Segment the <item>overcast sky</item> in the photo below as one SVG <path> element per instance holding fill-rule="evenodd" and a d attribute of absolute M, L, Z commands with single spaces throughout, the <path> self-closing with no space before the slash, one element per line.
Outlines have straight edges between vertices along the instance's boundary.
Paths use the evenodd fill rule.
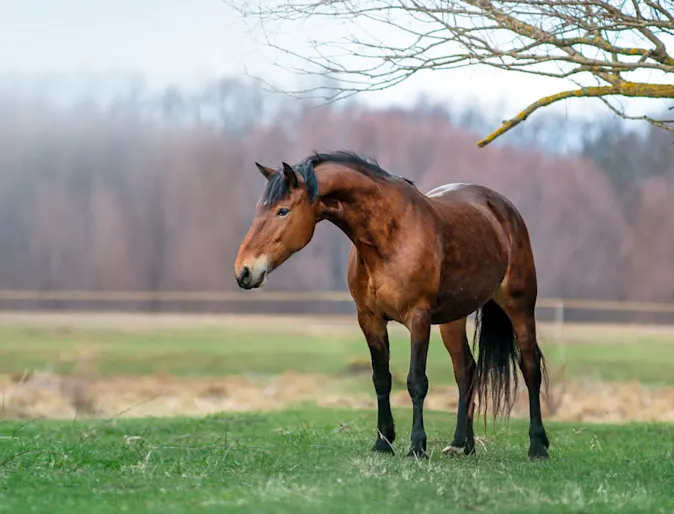
<path fill-rule="evenodd" d="M 160 87 L 173 83 L 189 87 L 220 76 L 250 73 L 289 88 L 296 84 L 297 77 L 272 66 L 279 56 L 270 49 L 254 43 L 238 15 L 219 0 L 0 0 L 0 76 L 27 79 L 48 74 L 73 76 L 83 73 L 112 76 L 130 72 L 142 75 L 150 86 Z M 447 72 L 429 73 L 390 90 L 361 96 L 363 100 L 381 105 L 393 103 L 406 104 L 422 91 L 437 99 L 467 100 L 479 96 L 485 104 L 504 99 L 512 112 L 545 94 L 561 90 L 562 84 L 525 75 L 470 69 Z M 558 106 L 571 114 L 586 114 L 594 109 L 605 110 L 596 102 L 581 101 Z"/>

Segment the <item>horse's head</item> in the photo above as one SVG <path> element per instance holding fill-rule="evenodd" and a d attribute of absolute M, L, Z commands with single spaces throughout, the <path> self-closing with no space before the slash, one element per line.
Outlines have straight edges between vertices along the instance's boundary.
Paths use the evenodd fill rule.
<path fill-rule="evenodd" d="M 255 163 L 258 168 L 268 181 L 262 197 L 257 206 L 256 215 L 248 232 L 242 242 L 235 263 L 235 274 L 238 285 L 245 289 L 259 288 L 264 284 L 270 272 L 278 267 L 294 253 L 302 249 L 311 241 L 318 218 L 316 202 L 317 186 L 313 170 L 310 177 L 305 177 L 298 173 L 289 165 L 284 162 L 280 172 Z"/>

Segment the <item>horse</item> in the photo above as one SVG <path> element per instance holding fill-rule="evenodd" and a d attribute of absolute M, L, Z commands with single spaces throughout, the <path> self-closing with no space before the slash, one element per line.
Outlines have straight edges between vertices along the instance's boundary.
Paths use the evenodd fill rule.
<path fill-rule="evenodd" d="M 429 386 L 426 370 L 431 326 L 438 324 L 442 340 L 451 358 L 459 395 L 454 438 L 442 452 L 448 456 L 475 454 L 473 423 L 475 407 L 492 403 L 493 416 L 510 416 L 516 396 L 519 366 L 529 392 L 529 459 L 548 459 L 549 440 L 543 424 L 540 401 L 542 381 L 548 382 L 545 360 L 537 341 L 535 311 L 537 295 L 537 276 L 528 230 L 517 208 L 500 193 L 478 184 L 448 184 L 423 194 L 412 181 L 383 169 L 376 161 L 348 151 L 314 153 L 294 166 L 283 162 L 278 170 L 255 163 L 267 182 L 248 233 L 243 238 L 234 265 L 238 287 L 248 290 L 263 287 L 271 273 L 311 241 L 318 221 L 326 220 L 337 226 L 352 242 L 348 260 L 348 287 L 355 304 L 358 323 L 370 350 L 372 379 L 377 399 L 377 436 L 371 451 L 393 454 L 396 431 L 390 404 L 392 381 L 389 365 L 390 351 L 387 324 L 394 320 L 409 330 L 411 347 L 407 385 L 413 416 L 408 457 L 428 458 L 423 409 Z M 466 335 L 467 317 L 475 313 L 474 349 L 478 354 L 476 363 Z"/>

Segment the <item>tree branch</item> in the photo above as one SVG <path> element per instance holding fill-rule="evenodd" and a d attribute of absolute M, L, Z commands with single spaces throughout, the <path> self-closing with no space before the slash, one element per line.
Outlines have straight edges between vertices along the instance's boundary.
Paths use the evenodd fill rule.
<path fill-rule="evenodd" d="M 568 98 L 597 97 L 601 98 L 613 95 L 618 95 L 632 97 L 643 96 L 647 90 L 649 98 L 669 98 L 674 97 L 674 85 L 666 85 L 662 86 L 649 84 L 628 82 L 624 81 L 612 86 L 596 86 L 561 92 L 544 97 L 531 104 L 512 119 L 505 121 L 499 128 L 477 143 L 477 147 L 483 147 L 524 121 L 532 114 L 539 109 Z M 625 115 L 620 116 L 626 119 L 642 119 L 662 128 L 662 125 L 667 125 L 667 121 L 658 121 L 646 116 L 638 117 L 632 117 Z M 618 111 L 613 109 L 616 113 L 620 115 Z"/>
<path fill-rule="evenodd" d="M 674 119 L 664 120 L 666 119 L 658 120 L 647 115 L 637 116 L 627 115 L 622 109 L 618 109 L 611 104 L 606 98 L 600 97 L 600 100 L 615 114 L 623 119 L 630 120 L 645 121 L 654 126 L 661 129 L 674 132 Z"/>
<path fill-rule="evenodd" d="M 539 99 L 478 143 L 481 148 L 525 120 L 534 111 L 568 98 L 618 96 L 652 98 L 674 98 L 674 86 L 658 82 L 659 78 L 637 82 L 635 72 L 657 72 L 660 77 L 674 76 L 674 60 L 668 47 L 674 39 L 674 4 L 660 0 L 367 0 L 259 0 L 259 7 L 251 7 L 252 1 L 223 0 L 231 4 L 244 4 L 237 7 L 244 16 L 257 19 L 264 24 L 278 22 L 302 22 L 316 19 L 339 20 L 349 28 L 347 37 L 339 36 L 332 42 L 321 34 L 313 48 L 314 56 L 303 50 L 291 50 L 271 42 L 267 43 L 311 67 L 305 73 L 339 78 L 341 86 L 331 89 L 331 101 L 364 91 L 378 91 L 394 87 L 421 71 L 453 69 L 474 66 L 485 66 L 502 70 L 554 78 L 579 84 L 578 88 Z M 663 121 L 645 116 L 628 116 L 624 119 L 639 119 L 663 128 Z M 343 55 L 334 52 L 337 43 Z M 591 83 L 588 79 L 598 79 L 598 84 Z"/>

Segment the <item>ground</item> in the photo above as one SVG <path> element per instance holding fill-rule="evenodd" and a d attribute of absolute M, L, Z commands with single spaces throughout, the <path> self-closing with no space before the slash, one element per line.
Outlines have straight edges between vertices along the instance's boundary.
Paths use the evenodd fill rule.
<path fill-rule="evenodd" d="M 579 325 L 559 327 L 540 324 L 541 346 L 548 359 L 552 386 L 543 412 L 552 442 L 550 462 L 527 462 L 527 398 L 524 386 L 511 422 L 477 427 L 478 445 L 476 457 L 447 459 L 439 451 L 451 440 L 457 396 L 449 358 L 435 329 L 427 368 L 431 386 L 427 407 L 430 462 L 415 462 L 404 458 L 411 422 L 411 408 L 405 385 L 409 345 L 404 329 L 391 327 L 395 415 L 398 429 L 397 456 L 390 458 L 371 455 L 376 416 L 366 347 L 353 319 L 255 317 L 107 315 L 0 315 L 0 419 L 0 512 L 283 512 L 671 512 L 674 507 L 674 425 L 662 422 L 674 420 L 674 332 L 672 328 Z"/>
<path fill-rule="evenodd" d="M 266 410 L 285 407 L 298 401 L 311 401 L 323 406 L 375 407 L 368 352 L 354 319 L 261 317 L 108 315 L 9 315 L 0 316 L 0 372 L 1 416 L 28 418 L 41 417 L 71 419 L 76 416 L 127 416 L 200 415 L 228 411 Z M 547 419 L 582 421 L 674 421 L 674 330 L 668 327 L 567 325 L 562 330 L 542 323 L 539 328 L 541 345 L 548 360 L 551 385 L 544 412 Z M 429 355 L 428 373 L 431 384 L 427 408 L 451 412 L 456 409 L 457 393 L 449 358 L 435 329 Z M 391 325 L 392 367 L 395 380 L 393 404 L 404 408 L 410 404 L 405 384 L 409 350 L 408 336 L 401 326 Z M 518 418 L 528 416 L 526 387 L 521 383 L 520 399 L 513 414 Z"/>
<path fill-rule="evenodd" d="M 526 424 L 515 421 L 480 441 L 477 456 L 450 459 L 439 453 L 450 432 L 451 416 L 432 411 L 427 417 L 431 458 L 427 461 L 410 460 L 404 454 L 410 420 L 410 409 L 396 409 L 394 413 L 401 429 L 398 455 L 391 457 L 370 454 L 369 448 L 373 440 L 372 414 L 368 411 L 298 407 L 291 410 L 268 413 L 228 413 L 197 419 L 174 418 L 24 423 L 5 422 L 0 425 L 0 512 L 22 513 L 77 514 L 125 512 L 162 514 L 207 512 L 268 513 L 458 513 L 481 512 L 516 513 L 670 513 L 674 508 L 672 453 L 674 449 L 671 426 L 661 424 L 601 425 L 586 426 L 568 423 L 549 423 L 553 457 L 548 463 L 526 461 Z"/>

